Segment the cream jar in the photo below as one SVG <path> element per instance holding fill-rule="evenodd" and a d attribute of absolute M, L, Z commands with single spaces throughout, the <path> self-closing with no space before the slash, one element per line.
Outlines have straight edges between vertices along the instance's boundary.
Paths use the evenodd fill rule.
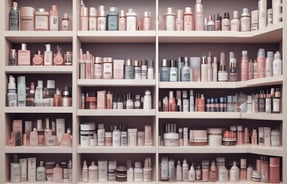
<path fill-rule="evenodd" d="M 49 29 L 49 12 L 45 11 L 45 9 L 43 8 L 39 8 L 35 13 L 35 30 L 38 31 L 48 31 Z"/>
<path fill-rule="evenodd" d="M 274 146 L 280 146 L 281 144 L 281 138 L 280 131 L 278 130 L 272 130 L 271 133 L 271 145 Z"/>
<path fill-rule="evenodd" d="M 208 131 L 208 145 L 211 146 L 218 146 L 222 145 L 222 129 L 220 128 L 209 128 Z"/>
<path fill-rule="evenodd" d="M 190 144 L 193 146 L 204 146 L 208 144 L 207 131 L 208 130 L 190 130 Z"/>
<path fill-rule="evenodd" d="M 179 146 L 179 134 L 174 132 L 170 132 L 168 133 L 164 133 L 164 146 L 176 147 Z"/>
<path fill-rule="evenodd" d="M 89 146 L 90 144 L 90 140 L 94 138 L 95 128 L 95 123 L 83 123 L 85 124 L 80 124 L 80 145 L 83 146 Z"/>
<path fill-rule="evenodd" d="M 35 9 L 32 7 L 21 7 L 20 10 L 20 30 L 23 31 L 33 31 L 34 29 L 34 15 Z"/>

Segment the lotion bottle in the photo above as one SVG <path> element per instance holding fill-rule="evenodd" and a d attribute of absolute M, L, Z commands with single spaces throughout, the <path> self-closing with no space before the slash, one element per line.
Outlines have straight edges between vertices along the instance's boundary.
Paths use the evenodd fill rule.
<path fill-rule="evenodd" d="M 85 161 L 83 162 L 82 173 L 82 182 L 88 182 L 88 171 L 87 162 Z"/>
<path fill-rule="evenodd" d="M 36 180 L 39 181 L 46 181 L 46 170 L 44 166 L 44 162 L 42 161 L 40 161 L 40 165 L 37 167 L 36 172 Z"/>
<path fill-rule="evenodd" d="M 44 52 L 44 65 L 52 65 L 52 58 L 53 54 L 52 56 L 51 45 L 49 44 L 47 44 L 45 45 L 46 49 Z"/>
<path fill-rule="evenodd" d="M 89 175 L 88 179 L 89 183 L 99 182 L 98 181 L 98 167 L 96 166 L 94 161 L 92 161 L 92 162 L 88 169 L 88 177 Z"/>
<path fill-rule="evenodd" d="M 204 56 L 202 57 L 201 72 L 201 82 L 207 82 L 208 80 L 208 66 L 206 62 L 206 57 Z"/>
<path fill-rule="evenodd" d="M 191 164 L 190 169 L 188 173 L 188 181 L 190 182 L 194 182 L 195 180 L 195 171 L 194 166 L 195 165 Z"/>
<path fill-rule="evenodd" d="M 235 162 L 234 160 L 233 165 L 230 170 L 230 180 L 231 182 L 235 182 L 239 181 L 239 168 L 237 167 L 236 160 Z"/>
<path fill-rule="evenodd" d="M 176 172 L 176 181 L 182 181 L 182 169 L 180 160 L 177 161 Z"/>
<path fill-rule="evenodd" d="M 282 74 L 282 63 L 281 56 L 279 51 L 277 51 L 274 56 L 273 67 L 273 76 L 281 76 Z"/>

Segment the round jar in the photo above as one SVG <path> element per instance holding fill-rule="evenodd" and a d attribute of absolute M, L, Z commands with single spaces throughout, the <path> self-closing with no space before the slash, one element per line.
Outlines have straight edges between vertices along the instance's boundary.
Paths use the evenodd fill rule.
<path fill-rule="evenodd" d="M 223 134 L 222 144 L 226 146 L 231 146 L 236 145 L 237 141 L 236 137 L 236 133 L 233 131 L 225 130 Z"/>
<path fill-rule="evenodd" d="M 222 129 L 220 128 L 209 128 L 208 131 L 208 145 L 211 146 L 218 146 L 222 145 Z"/>
<path fill-rule="evenodd" d="M 207 131 L 208 130 L 190 130 L 190 144 L 193 146 L 204 146 L 208 144 Z"/>
<path fill-rule="evenodd" d="M 126 182 L 127 180 L 127 168 L 124 166 L 118 166 L 116 169 L 116 181 L 121 182 Z"/>
<path fill-rule="evenodd" d="M 179 135 L 178 133 L 174 133 L 170 132 L 171 133 L 165 133 L 164 136 L 164 146 L 176 147 L 179 146 Z"/>
<path fill-rule="evenodd" d="M 259 172 L 257 171 L 253 171 L 252 174 L 252 181 L 259 182 L 261 181 L 261 177 Z"/>
<path fill-rule="evenodd" d="M 93 139 L 94 138 L 95 128 L 95 124 L 93 123 L 83 123 L 85 124 L 80 124 L 80 142 L 81 146 L 89 146 L 90 144 L 90 139 Z"/>
<path fill-rule="evenodd" d="M 20 10 L 20 30 L 23 31 L 34 31 L 34 15 L 35 9 L 32 7 L 21 7 Z"/>

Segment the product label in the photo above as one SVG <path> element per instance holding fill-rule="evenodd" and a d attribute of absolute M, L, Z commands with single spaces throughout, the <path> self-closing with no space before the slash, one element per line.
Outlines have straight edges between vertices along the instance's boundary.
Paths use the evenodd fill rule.
<path fill-rule="evenodd" d="M 171 68 L 170 71 L 170 81 L 172 82 L 176 82 L 177 80 L 177 69 L 175 68 Z"/>
<path fill-rule="evenodd" d="M 114 31 L 118 30 L 118 16 L 114 16 L 108 15 L 107 17 L 108 19 L 107 30 L 111 30 Z"/>
<path fill-rule="evenodd" d="M 37 16 L 36 14 L 35 19 L 35 30 L 48 30 L 48 16 Z"/>
<path fill-rule="evenodd" d="M 273 112 L 279 113 L 280 111 L 280 98 L 273 98 Z"/>
<path fill-rule="evenodd" d="M 189 31 L 193 30 L 193 22 L 192 15 L 184 15 L 184 31 Z"/>
<path fill-rule="evenodd" d="M 97 28 L 98 26 L 98 31 L 105 31 L 106 29 L 106 17 L 98 17 L 98 23 Z"/>
<path fill-rule="evenodd" d="M 136 29 L 136 17 L 134 16 L 128 16 L 126 19 L 127 24 L 125 25 L 127 25 L 126 30 L 129 31 L 135 31 Z"/>
<path fill-rule="evenodd" d="M 55 31 L 59 29 L 59 25 L 58 16 L 50 16 L 50 30 L 51 30 Z"/>
<path fill-rule="evenodd" d="M 173 15 L 167 15 L 166 18 L 166 30 L 169 31 L 174 31 L 175 27 L 175 16 Z"/>

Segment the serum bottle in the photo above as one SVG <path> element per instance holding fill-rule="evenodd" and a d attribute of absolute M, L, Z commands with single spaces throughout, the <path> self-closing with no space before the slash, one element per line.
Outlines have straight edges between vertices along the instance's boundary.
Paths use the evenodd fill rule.
<path fill-rule="evenodd" d="M 52 5 L 50 12 L 49 19 L 50 24 L 49 25 L 50 31 L 58 31 L 59 29 L 59 19 L 57 7 L 56 5 Z"/>
<path fill-rule="evenodd" d="M 184 65 L 181 72 L 182 76 L 181 77 L 182 81 L 191 81 L 191 72 L 190 67 L 189 67 L 187 58 L 185 58 Z"/>
<path fill-rule="evenodd" d="M 225 56 L 224 52 L 221 52 L 220 55 L 220 64 L 218 74 L 218 81 L 222 82 L 227 81 L 228 81 L 228 74 L 226 70 L 225 61 Z"/>
<path fill-rule="evenodd" d="M 203 31 L 203 6 L 201 2 L 201 0 L 196 0 L 195 9 L 195 30 L 198 31 Z"/>
<path fill-rule="evenodd" d="M 44 53 L 44 65 L 52 65 L 52 58 L 53 54 L 52 56 L 51 45 L 49 44 L 47 44 L 45 45 L 46 49 Z"/>

